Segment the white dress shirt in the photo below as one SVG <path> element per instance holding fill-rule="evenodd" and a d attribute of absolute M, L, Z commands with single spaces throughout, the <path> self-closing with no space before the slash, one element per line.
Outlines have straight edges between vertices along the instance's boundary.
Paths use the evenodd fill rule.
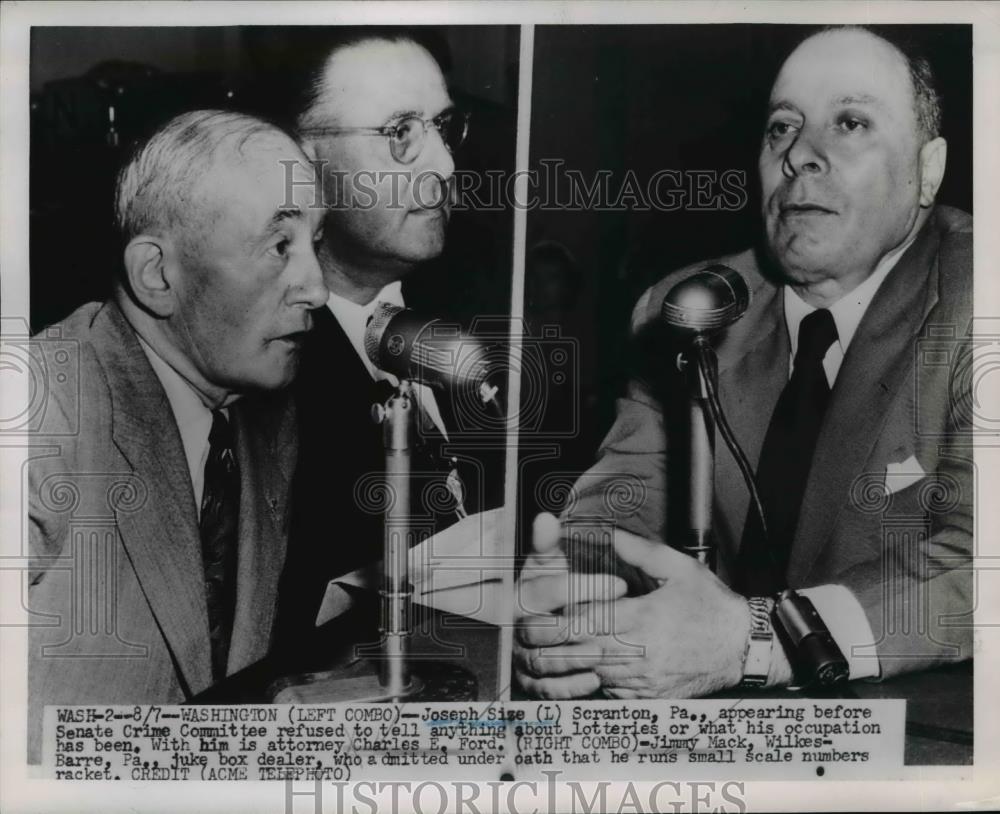
<path fill-rule="evenodd" d="M 209 436 L 213 421 L 212 412 L 203 402 L 193 387 L 151 348 L 140 336 L 139 341 L 156 375 L 164 389 L 180 434 L 194 492 L 195 504 L 199 519 L 204 488 L 204 472 L 209 452 Z M 228 409 L 223 408 L 223 412 L 228 417 Z"/>
<path fill-rule="evenodd" d="M 824 369 L 829 385 L 832 389 L 848 347 L 866 311 L 882 283 L 911 243 L 913 239 L 885 256 L 866 280 L 828 307 L 837 328 L 838 340 L 831 345 L 823 361 Z M 784 286 L 784 314 L 790 342 L 789 378 L 791 377 L 795 354 L 798 346 L 798 336 L 800 323 L 807 315 L 817 309 L 803 300 L 790 286 Z"/>
<path fill-rule="evenodd" d="M 395 376 L 376 367 L 368 357 L 365 350 L 364 337 L 368 322 L 380 303 L 384 303 L 401 307 L 405 307 L 401 289 L 401 282 L 397 281 L 385 286 L 368 304 L 360 305 L 332 292 L 329 296 L 327 306 L 346 334 L 352 346 L 368 370 L 374 380 L 386 380 L 395 386 L 399 381 Z M 413 388 L 414 395 L 422 412 L 434 425 L 444 438 L 448 440 L 448 434 L 433 392 L 429 387 L 421 383 L 414 383 Z"/>
<path fill-rule="evenodd" d="M 846 586 L 830 584 L 799 591 L 812 601 L 849 663 L 850 679 L 878 677 L 880 671 L 872 630 L 861 604 Z M 850 344 L 864 315 L 882 283 L 913 240 L 886 255 L 866 280 L 828 307 L 837 328 L 838 338 L 830 347 L 823 360 L 824 369 L 829 385 L 832 389 Z M 791 376 L 798 344 L 799 327 L 805 316 L 817 309 L 803 300 L 790 286 L 784 286 L 784 311 L 791 347 L 789 370 Z"/>

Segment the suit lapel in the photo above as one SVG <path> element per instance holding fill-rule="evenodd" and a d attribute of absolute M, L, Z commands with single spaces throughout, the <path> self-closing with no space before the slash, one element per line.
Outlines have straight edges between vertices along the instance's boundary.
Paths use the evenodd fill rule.
<path fill-rule="evenodd" d="M 886 419 L 888 408 L 913 367 L 913 341 L 937 300 L 936 267 L 933 261 L 939 241 L 932 219 L 885 280 L 868 308 L 846 354 L 832 393 L 827 415 L 818 439 L 791 555 L 788 576 L 793 583 L 807 577 L 821 549 L 831 538 L 837 517 L 848 501 L 852 481 L 862 473 Z"/>
<path fill-rule="evenodd" d="M 285 558 L 287 499 L 296 442 L 294 431 L 284 412 L 285 400 L 279 395 L 257 399 L 255 404 L 238 402 L 232 409 L 241 477 L 241 494 L 239 526 L 238 585 L 233 631 L 229 654 L 228 672 L 232 673 L 259 659 L 266 653 L 273 623 L 278 581 Z"/>
<path fill-rule="evenodd" d="M 210 647 L 196 507 L 183 447 L 169 402 L 133 331 L 116 305 L 110 304 L 105 307 L 93 326 L 100 339 L 95 342 L 109 385 L 112 403 L 112 436 L 117 447 L 149 491 L 143 510 L 118 514 L 118 524 L 123 543 L 156 621 L 165 637 L 188 690 L 195 693 L 211 684 Z"/>

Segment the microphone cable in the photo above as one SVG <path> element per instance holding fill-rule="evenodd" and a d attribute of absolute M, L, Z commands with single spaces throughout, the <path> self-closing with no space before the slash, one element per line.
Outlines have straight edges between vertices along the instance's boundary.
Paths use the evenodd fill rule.
<path fill-rule="evenodd" d="M 754 472 L 724 414 L 714 379 L 709 343 L 700 334 L 693 344 L 696 351 L 696 358 L 701 377 L 705 383 L 711 414 L 727 446 L 734 457 L 748 488 L 756 512 L 759 518 L 765 541 L 768 541 L 768 530 L 764 509 L 759 493 Z M 770 553 L 772 548 L 768 545 L 766 549 Z"/>

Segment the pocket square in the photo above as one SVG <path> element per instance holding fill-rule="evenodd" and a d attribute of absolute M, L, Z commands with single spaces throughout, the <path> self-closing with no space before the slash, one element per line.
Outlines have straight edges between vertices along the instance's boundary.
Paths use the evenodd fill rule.
<path fill-rule="evenodd" d="M 905 460 L 898 463 L 888 463 L 886 468 L 884 488 L 887 496 L 901 491 L 916 483 L 927 476 L 915 455 L 911 455 Z"/>

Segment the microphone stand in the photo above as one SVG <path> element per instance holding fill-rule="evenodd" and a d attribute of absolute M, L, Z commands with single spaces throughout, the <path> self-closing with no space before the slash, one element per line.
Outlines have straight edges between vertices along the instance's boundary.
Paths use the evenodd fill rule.
<path fill-rule="evenodd" d="M 372 415 L 383 424 L 385 455 L 385 486 L 389 499 L 384 528 L 384 576 L 380 596 L 381 659 L 379 665 L 379 680 L 388 695 L 395 698 L 411 690 L 411 680 L 407 656 L 407 641 L 412 629 L 412 586 L 409 581 L 408 556 L 410 538 L 411 502 L 410 495 L 411 441 L 414 418 L 414 401 L 411 382 L 402 380 L 397 391 L 384 406 L 376 404 Z"/>
<path fill-rule="evenodd" d="M 714 350 L 703 333 L 698 332 L 693 336 L 689 350 L 678 354 L 676 362 L 678 370 L 686 375 L 691 402 L 689 408 L 690 480 L 688 524 L 688 538 L 682 547 L 684 551 L 714 571 L 716 564 L 716 554 L 712 532 L 712 510 L 714 494 L 714 471 L 715 425 L 709 401 L 711 392 L 717 389 L 717 358 Z"/>
<path fill-rule="evenodd" d="M 279 703 L 393 702 L 424 700 L 458 700 L 475 699 L 478 687 L 475 677 L 463 667 L 445 662 L 424 660 L 411 665 L 408 643 L 414 627 L 412 603 L 413 587 L 409 581 L 409 551 L 413 534 L 411 506 L 411 458 L 417 406 L 412 383 L 404 378 L 386 403 L 372 405 L 372 418 L 382 424 L 385 455 L 385 486 L 388 506 L 385 513 L 383 550 L 384 574 L 379 594 L 379 643 L 355 647 L 355 660 L 331 670 L 287 676 L 272 682 L 269 691 L 270 700 Z M 377 661 L 377 676 L 363 659 Z"/>

